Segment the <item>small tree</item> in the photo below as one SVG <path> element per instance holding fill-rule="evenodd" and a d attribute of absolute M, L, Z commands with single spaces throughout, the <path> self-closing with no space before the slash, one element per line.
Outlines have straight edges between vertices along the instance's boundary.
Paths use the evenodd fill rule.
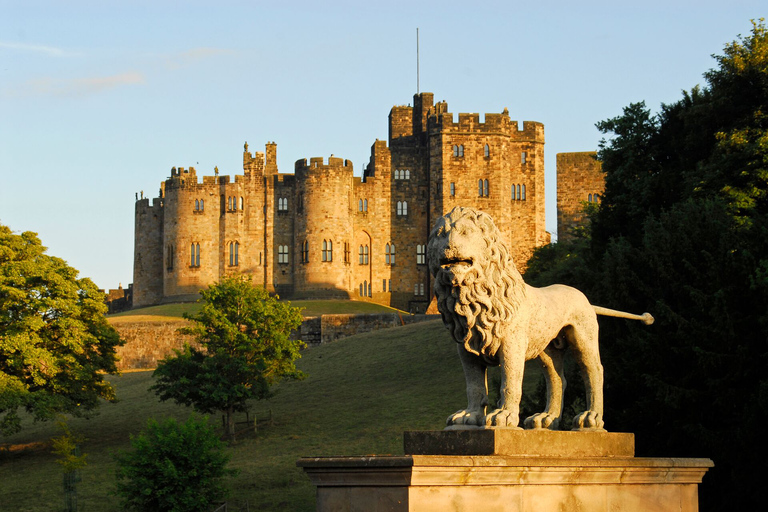
<path fill-rule="evenodd" d="M 76 512 L 78 507 L 77 504 L 77 484 L 80 480 L 79 470 L 86 465 L 86 455 L 80 453 L 79 444 L 83 442 L 85 438 L 73 434 L 68 425 L 64 416 L 60 416 L 57 421 L 57 425 L 63 434 L 60 437 L 52 438 L 52 452 L 60 457 L 55 461 L 62 466 L 63 474 L 63 486 L 65 498 L 65 510 L 68 512 Z"/>
<path fill-rule="evenodd" d="M 295 360 L 300 357 L 299 351 L 304 345 L 302 341 L 290 339 L 290 332 L 299 327 L 302 321 L 300 309 L 269 295 L 264 289 L 253 285 L 243 277 L 231 277 L 200 292 L 204 305 L 198 313 L 184 316 L 197 324 L 179 331 L 195 336 L 202 349 L 187 347 L 161 361 L 154 373 L 156 381 L 152 388 L 162 400 L 172 399 L 178 403 L 192 406 L 198 411 L 205 413 L 221 411 L 226 415 L 227 437 L 235 438 L 234 413 L 245 410 L 249 399 L 264 399 L 271 396 L 271 386 L 283 378 L 303 378 L 304 374 L 295 367 Z"/>
<path fill-rule="evenodd" d="M 6 226 L 0 225 L 0 434 L 8 435 L 22 428 L 17 411 L 24 408 L 38 420 L 49 420 L 59 413 L 68 413 L 78 416 L 87 414 L 99 405 L 99 399 L 115 400 L 114 390 L 104 374 L 116 373 L 116 348 L 123 343 L 116 331 L 106 322 L 104 296 L 89 278 L 77 278 L 78 272 L 61 259 L 47 255 L 36 234 L 31 232 L 15 234 Z"/>
<path fill-rule="evenodd" d="M 118 464 L 117 475 L 117 493 L 121 498 L 123 508 L 144 511 L 169 512 L 208 512 L 216 502 L 227 496 L 228 490 L 224 484 L 225 478 L 234 475 L 237 471 L 226 468 L 230 456 L 223 451 L 224 445 L 205 419 L 190 418 L 184 423 L 179 423 L 173 418 L 160 423 L 150 417 L 146 429 L 136 437 L 131 436 L 131 451 L 119 453 L 115 458 Z"/>

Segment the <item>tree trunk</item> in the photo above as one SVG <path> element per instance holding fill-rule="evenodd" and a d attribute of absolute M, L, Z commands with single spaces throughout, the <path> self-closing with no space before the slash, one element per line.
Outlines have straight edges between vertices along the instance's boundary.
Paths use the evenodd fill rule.
<path fill-rule="evenodd" d="M 236 434 L 235 429 L 234 414 L 234 410 L 233 406 L 229 406 L 226 410 L 227 438 L 231 441 L 235 441 L 235 436 Z"/>

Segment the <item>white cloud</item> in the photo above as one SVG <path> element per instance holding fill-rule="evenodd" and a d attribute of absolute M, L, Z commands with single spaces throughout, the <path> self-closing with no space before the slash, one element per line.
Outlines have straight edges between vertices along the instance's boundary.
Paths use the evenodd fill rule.
<path fill-rule="evenodd" d="M 34 96 L 38 95 L 68 97 L 85 96 L 98 93 L 124 85 L 139 85 L 145 83 L 145 76 L 139 72 L 126 72 L 114 75 L 73 79 L 60 79 L 47 77 L 28 81 L 22 86 L 15 90 L 10 91 L 10 96 Z"/>
<path fill-rule="evenodd" d="M 60 48 L 50 46 L 33 44 L 0 41 L 0 48 L 28 52 L 43 53 L 55 57 L 62 57 L 74 55 L 74 54 L 63 50 Z"/>

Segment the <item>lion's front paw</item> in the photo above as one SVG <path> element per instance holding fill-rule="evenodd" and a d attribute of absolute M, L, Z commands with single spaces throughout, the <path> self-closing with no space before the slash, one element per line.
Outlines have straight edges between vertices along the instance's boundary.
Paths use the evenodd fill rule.
<path fill-rule="evenodd" d="M 548 429 L 555 430 L 559 427 L 560 419 L 559 417 L 543 412 L 530 416 L 524 420 L 524 427 L 527 429 Z"/>
<path fill-rule="evenodd" d="M 448 417 L 446 424 L 448 426 L 460 425 L 483 426 L 484 415 L 482 411 L 460 410 Z"/>
<path fill-rule="evenodd" d="M 599 430 L 604 431 L 604 423 L 601 414 L 595 411 L 586 411 L 574 417 L 572 430 Z"/>
<path fill-rule="evenodd" d="M 518 425 L 519 421 L 519 416 L 517 412 L 505 409 L 496 409 L 485 417 L 485 423 L 486 427 L 502 427 L 520 429 Z"/>

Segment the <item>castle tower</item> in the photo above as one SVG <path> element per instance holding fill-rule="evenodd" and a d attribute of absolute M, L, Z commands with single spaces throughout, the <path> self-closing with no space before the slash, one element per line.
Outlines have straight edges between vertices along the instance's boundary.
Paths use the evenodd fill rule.
<path fill-rule="evenodd" d="M 305 158 L 295 163 L 297 205 L 293 247 L 291 251 L 294 255 L 289 262 L 294 274 L 294 291 L 305 296 L 348 297 L 351 286 L 350 274 L 352 231 L 352 220 L 349 207 L 352 203 L 353 171 L 352 162 L 331 156 L 326 164 L 322 158 L 311 158 L 308 165 Z"/>
<path fill-rule="evenodd" d="M 599 161 L 595 152 L 576 152 L 572 153 L 560 153 L 556 154 L 557 172 L 557 217 L 558 241 L 565 241 L 570 239 L 574 228 L 583 224 L 585 218 L 584 209 L 587 204 L 599 202 L 604 189 L 604 174 Z"/>
<path fill-rule="evenodd" d="M 151 305 L 159 303 L 163 297 L 163 281 L 164 263 L 172 262 L 172 255 L 169 256 L 168 262 L 164 262 L 163 230 L 164 218 L 163 199 L 159 197 L 153 200 L 151 207 L 148 198 L 137 199 L 135 205 L 134 265 L 133 286 L 134 293 L 133 300 L 133 306 L 138 307 Z"/>

